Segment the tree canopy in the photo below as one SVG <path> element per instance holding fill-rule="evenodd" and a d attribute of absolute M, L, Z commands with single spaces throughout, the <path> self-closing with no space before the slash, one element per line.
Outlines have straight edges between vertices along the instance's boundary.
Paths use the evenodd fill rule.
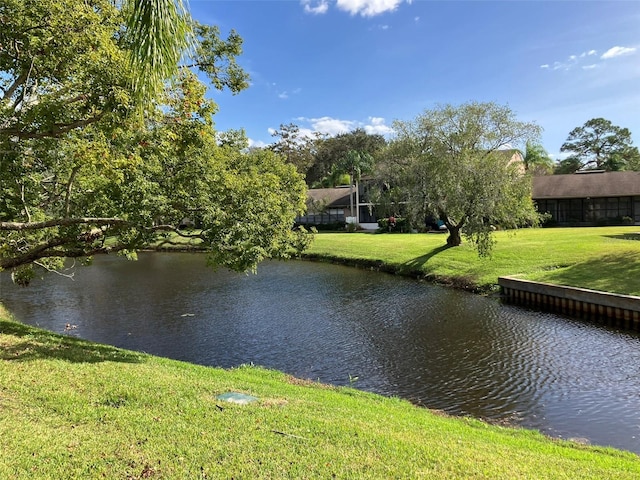
<path fill-rule="evenodd" d="M 393 126 L 396 133 L 385 153 L 379 176 L 390 185 L 385 195 L 403 200 L 402 207 L 415 226 L 423 226 L 429 217 L 440 218 L 448 228 L 447 245 L 452 246 L 461 244 L 461 233 L 473 242 L 481 255 L 489 254 L 492 246 L 492 232 L 495 227 L 511 228 L 535 224 L 538 218 L 531 197 L 531 177 L 525 173 L 520 155 L 515 147 L 539 136 L 540 128 L 535 124 L 518 121 L 509 107 L 488 103 L 471 102 L 458 106 L 446 105 L 426 111 L 411 121 L 396 121 Z"/>
<path fill-rule="evenodd" d="M 386 141 L 382 135 L 376 134 L 369 134 L 364 129 L 358 128 L 354 130 L 321 140 L 316 150 L 312 164 L 308 170 L 306 179 L 309 186 L 315 185 L 334 186 L 334 181 L 344 169 L 339 169 L 340 165 L 348 152 L 353 151 L 360 152 L 361 156 L 365 154 L 373 157 L 385 147 Z"/>
<path fill-rule="evenodd" d="M 131 59 L 137 33 L 130 31 L 125 20 L 130 8 L 175 4 L 173 0 L 114 2 L 110 0 L 38 0 L 9 0 L 0 7 L 0 202 L 0 269 L 12 269 L 16 281 L 27 284 L 34 274 L 34 264 L 52 270 L 62 269 L 64 259 L 113 252 L 130 253 L 170 234 L 193 237 L 208 252 L 211 263 L 239 270 L 252 269 L 263 258 L 287 256 L 306 240 L 291 230 L 295 216 L 304 209 L 305 187 L 302 177 L 276 154 L 265 151 L 245 151 L 244 132 L 216 133 L 212 117 L 218 107 L 205 97 L 206 87 L 191 69 L 198 69 L 208 76 L 214 87 L 238 92 L 247 87 L 247 75 L 234 60 L 241 52 L 242 40 L 233 30 L 225 41 L 216 27 L 201 25 L 186 17 L 194 44 L 184 65 L 161 70 L 162 90 L 141 86 L 136 77 L 144 68 Z M 188 217 L 199 229 L 188 233 L 176 227 Z M 160 36 L 184 34 L 182 27 L 162 32 Z M 180 52 L 185 44 L 177 41 Z"/>
<path fill-rule="evenodd" d="M 578 170 L 589 169 L 600 169 L 609 171 L 626 170 L 633 170 L 640 167 L 640 153 L 637 147 L 632 146 L 631 132 L 627 129 L 613 125 L 611 121 L 601 118 L 594 118 L 586 122 L 583 126 L 577 127 L 570 132 L 568 138 L 561 148 L 561 152 L 566 152 L 570 154 L 566 159 L 560 161 L 556 169 L 556 173 L 572 173 Z"/>
<path fill-rule="evenodd" d="M 526 147 L 523 159 L 525 170 L 535 176 L 551 174 L 554 168 L 554 163 L 548 153 L 541 144 L 532 143 L 531 141 L 526 141 Z"/>
<path fill-rule="evenodd" d="M 272 136 L 279 139 L 267 148 L 283 156 L 287 162 L 295 166 L 297 170 L 300 174 L 305 175 L 314 162 L 314 155 L 316 154 L 318 142 L 323 138 L 323 135 L 317 132 L 311 135 L 306 135 L 300 131 L 299 126 L 293 123 L 279 125 L 281 129 L 273 131 Z"/>

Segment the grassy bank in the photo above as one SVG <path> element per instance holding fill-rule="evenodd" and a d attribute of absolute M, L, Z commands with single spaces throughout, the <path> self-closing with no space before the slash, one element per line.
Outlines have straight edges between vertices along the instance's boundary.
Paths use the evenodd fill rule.
<path fill-rule="evenodd" d="M 401 234 L 325 233 L 317 234 L 314 242 L 305 255 L 319 258 L 350 260 L 383 264 L 404 273 L 420 274 L 460 285 L 488 290 L 497 283 L 497 277 L 505 275 L 519 275 L 532 280 L 575 286 L 625 294 L 640 295 L 640 227 L 622 227 L 525 229 L 514 232 L 499 231 L 494 234 L 497 242 L 491 258 L 479 258 L 474 249 L 467 243 L 455 248 L 445 248 L 445 234 Z"/>
<path fill-rule="evenodd" d="M 6 312 L 0 315 L 0 479 L 41 478 L 161 478 L 165 479 L 204 478 L 421 478 L 438 479 L 471 478 L 538 479 L 639 478 L 640 460 L 635 454 L 547 439 L 536 432 L 491 426 L 476 420 L 448 418 L 402 401 L 344 388 L 334 388 L 295 379 L 284 374 L 252 367 L 224 370 L 197 366 L 99 345 L 27 327 L 7 318 Z M 256 403 L 243 406 L 219 401 L 215 396 L 228 391 L 240 391 L 260 398 Z"/>

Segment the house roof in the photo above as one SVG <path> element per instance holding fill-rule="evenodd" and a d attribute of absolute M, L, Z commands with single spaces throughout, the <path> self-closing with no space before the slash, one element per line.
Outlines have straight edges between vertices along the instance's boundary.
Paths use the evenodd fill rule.
<path fill-rule="evenodd" d="M 640 196 L 640 172 L 630 171 L 618 172 L 587 171 L 564 175 L 550 175 L 533 177 L 533 199 L 580 198 L 634 196 Z"/>
<path fill-rule="evenodd" d="M 350 192 L 350 186 L 344 187 L 327 188 L 317 189 L 309 189 L 307 193 L 308 199 L 314 202 L 321 203 L 330 208 L 344 207 L 350 205 L 350 200 L 349 196 Z"/>

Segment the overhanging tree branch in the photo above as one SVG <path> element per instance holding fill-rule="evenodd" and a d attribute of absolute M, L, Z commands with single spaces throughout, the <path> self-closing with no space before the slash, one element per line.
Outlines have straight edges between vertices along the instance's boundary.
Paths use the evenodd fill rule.
<path fill-rule="evenodd" d="M 76 225 L 90 224 L 102 226 L 105 225 L 126 225 L 131 223 L 127 221 L 119 218 L 102 218 L 84 217 L 82 218 L 68 218 L 54 219 L 38 222 L 0 222 L 0 231 L 14 231 L 37 230 L 55 227 L 64 227 Z"/>

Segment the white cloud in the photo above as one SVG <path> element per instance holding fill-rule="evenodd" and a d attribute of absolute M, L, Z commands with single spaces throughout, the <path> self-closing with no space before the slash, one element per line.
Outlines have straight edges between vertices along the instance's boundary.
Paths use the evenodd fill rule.
<path fill-rule="evenodd" d="M 349 13 L 352 15 L 359 15 L 365 17 L 371 17 L 386 13 L 395 11 L 400 5 L 405 2 L 411 4 L 413 0 L 336 0 L 335 4 L 338 9 Z M 305 12 L 310 14 L 319 15 L 327 13 L 330 5 L 328 0 L 299 0 Z M 414 18 L 417 22 L 419 17 Z"/>
<path fill-rule="evenodd" d="M 588 65 L 582 66 L 582 69 L 585 70 L 591 70 L 599 68 L 599 65 L 595 64 L 592 64 Z"/>
<path fill-rule="evenodd" d="M 547 64 L 540 65 L 540 68 L 543 69 L 549 69 L 550 67 L 550 65 L 548 64 Z"/>
<path fill-rule="evenodd" d="M 283 99 L 288 99 L 289 97 L 288 93 L 285 91 L 278 94 L 278 98 Z"/>
<path fill-rule="evenodd" d="M 356 122 L 331 118 L 331 117 L 326 116 L 324 117 L 306 119 L 308 118 L 302 118 L 298 119 L 310 123 L 314 132 L 325 133 L 333 136 L 341 133 L 345 133 L 355 128 Z"/>
<path fill-rule="evenodd" d="M 608 59 L 620 56 L 627 55 L 635 53 L 637 49 L 634 47 L 627 47 L 615 46 L 606 51 L 600 58 L 603 59 Z"/>
<path fill-rule="evenodd" d="M 262 141 L 255 141 L 250 138 L 248 139 L 249 147 L 250 148 L 262 148 L 267 146 L 267 143 L 266 143 Z M 270 131 L 274 129 L 269 129 Z"/>
<path fill-rule="evenodd" d="M 381 117 L 369 117 L 369 124 L 364 126 L 365 131 L 370 134 L 388 135 L 393 133 L 393 129 L 385 124 L 385 119 Z"/>
<path fill-rule="evenodd" d="M 327 12 L 329 7 L 328 0 L 316 0 L 318 1 L 310 0 L 301 0 L 301 3 L 304 7 L 304 12 L 317 15 L 324 14 Z"/>
<path fill-rule="evenodd" d="M 295 119 L 299 124 L 299 131 L 301 136 L 312 136 L 316 133 L 325 134 L 331 136 L 349 132 L 359 128 L 364 129 L 367 133 L 372 134 L 388 135 L 393 133 L 392 128 L 385 124 L 385 119 L 381 117 L 369 117 L 367 122 L 363 122 L 351 120 L 336 119 L 328 116 L 313 118 L 299 117 Z M 274 129 L 269 129 L 270 134 L 274 132 Z"/>

